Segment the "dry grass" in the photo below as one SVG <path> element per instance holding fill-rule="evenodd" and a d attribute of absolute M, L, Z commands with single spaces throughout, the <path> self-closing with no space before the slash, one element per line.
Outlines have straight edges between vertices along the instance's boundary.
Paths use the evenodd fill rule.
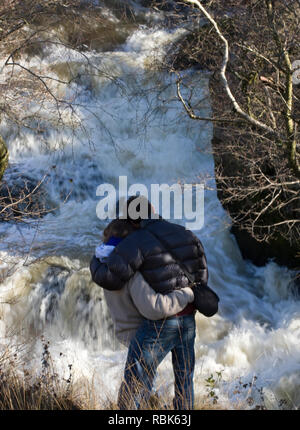
<path fill-rule="evenodd" d="M 49 343 L 42 339 L 43 349 L 41 360 L 42 366 L 39 374 L 34 374 L 34 369 L 26 370 L 26 363 L 22 362 L 17 353 L 13 353 L 8 349 L 0 354 L 0 410 L 119 410 L 117 400 L 108 393 L 108 388 L 96 386 L 95 382 L 85 381 L 73 382 L 72 365 L 69 365 L 69 373 L 67 380 L 57 374 L 49 351 Z M 195 397 L 194 410 L 223 410 L 270 409 L 266 406 L 262 388 L 257 386 L 255 380 L 247 384 L 237 383 L 237 392 L 241 394 L 240 399 L 235 402 L 230 401 L 220 402 L 216 393 L 221 379 L 215 378 L 211 375 L 206 381 L 207 393 Z M 172 399 L 170 393 L 166 393 L 162 388 L 166 385 L 166 381 L 162 380 L 158 392 L 166 394 L 152 394 L 147 402 L 141 403 L 140 410 L 174 410 Z M 123 395 L 122 399 L 125 409 L 134 410 L 133 399 Z M 280 399 L 276 409 L 289 409 L 286 400 Z M 253 394 L 259 394 L 260 400 L 254 401 Z"/>
<path fill-rule="evenodd" d="M 86 381 L 85 387 L 81 380 L 80 384 L 73 382 L 72 365 L 69 365 L 69 375 L 67 379 L 63 378 L 57 374 L 49 351 L 49 343 L 42 339 L 43 350 L 41 359 L 42 363 L 40 374 L 34 374 L 34 370 L 27 370 L 26 365 L 17 353 L 13 353 L 8 347 L 4 352 L 0 353 L 0 410 L 105 410 L 119 410 L 117 402 L 109 396 L 105 396 L 106 390 L 104 386 L 102 391 L 103 395 L 103 401 L 97 397 L 95 388 L 92 383 Z M 169 394 L 159 396 L 154 393 L 146 403 L 141 405 L 141 410 L 173 410 L 172 400 Z M 200 399 L 196 399 L 195 409 L 223 409 L 220 405 L 212 403 L 208 396 Z M 134 409 L 132 399 L 128 399 L 126 406 L 127 409 Z"/>
<path fill-rule="evenodd" d="M 71 367 L 70 370 L 70 377 L 66 380 L 61 380 L 54 371 L 49 351 L 49 346 L 45 341 L 42 347 L 44 347 L 42 359 L 42 372 L 38 375 L 34 375 L 26 369 L 24 363 L 19 363 L 18 355 L 15 352 L 12 356 L 8 349 L 0 356 L 0 410 L 77 410 L 82 409 L 82 404 L 81 400 L 74 390 L 71 374 Z"/>
<path fill-rule="evenodd" d="M 79 379 L 74 377 L 72 364 L 68 364 L 68 372 L 64 377 L 57 373 L 56 367 L 50 353 L 50 342 L 45 340 L 42 335 L 41 340 L 42 349 L 41 354 L 41 367 L 34 366 L 30 361 L 30 353 L 28 353 L 28 345 L 22 344 L 17 347 L 7 346 L 5 350 L 0 350 L 0 410 L 119 410 L 122 403 L 124 409 L 135 410 L 133 395 L 141 399 L 146 394 L 140 406 L 139 410 L 174 410 L 172 395 L 166 388 L 170 382 L 163 378 L 158 378 L 155 393 L 148 397 L 140 383 L 136 381 L 133 374 L 130 381 L 131 389 L 127 390 L 124 382 L 122 382 L 117 398 L 111 391 L 111 386 L 106 386 L 96 378 L 88 379 L 83 377 Z M 257 409 L 261 410 L 268 409 L 286 409 L 290 407 L 285 399 L 278 399 L 277 406 L 266 403 L 263 388 L 258 384 L 256 375 L 251 381 L 246 381 L 241 378 L 236 381 L 236 387 L 234 392 L 237 396 L 235 401 L 222 399 L 219 398 L 219 391 L 224 381 L 222 372 L 216 372 L 216 375 L 212 374 L 201 382 L 203 390 L 201 395 L 195 395 L 194 410 L 236 410 Z M 198 381 L 194 380 L 195 386 Z"/>

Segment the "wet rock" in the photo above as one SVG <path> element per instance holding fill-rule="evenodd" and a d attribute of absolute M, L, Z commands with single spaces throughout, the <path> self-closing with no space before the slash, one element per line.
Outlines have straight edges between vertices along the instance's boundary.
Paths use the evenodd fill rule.
<path fill-rule="evenodd" d="M 235 237 L 243 258 L 251 261 L 258 266 L 263 266 L 268 263 L 270 259 L 274 260 L 277 264 L 292 268 L 293 269 L 299 267 L 299 260 L 296 256 L 298 251 L 297 246 L 291 246 L 288 241 L 278 237 L 275 239 L 268 242 L 260 242 L 256 240 L 246 231 L 241 229 L 234 225 L 230 230 Z"/>
<path fill-rule="evenodd" d="M 117 23 L 102 19 L 101 21 L 97 22 L 89 21 L 66 23 L 58 28 L 56 31 L 64 42 L 79 51 L 87 51 L 94 50 L 100 52 L 112 51 L 118 46 L 123 44 L 131 33 L 137 28 L 137 24 L 125 21 L 126 22 L 117 22 Z"/>

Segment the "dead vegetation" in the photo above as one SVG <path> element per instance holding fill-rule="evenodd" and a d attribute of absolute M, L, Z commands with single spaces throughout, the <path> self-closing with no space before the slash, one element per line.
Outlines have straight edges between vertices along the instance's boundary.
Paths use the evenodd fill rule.
<path fill-rule="evenodd" d="M 198 10 L 199 16 L 206 19 L 206 24 L 190 29 L 190 33 L 171 49 L 166 58 L 165 67 L 177 75 L 177 96 L 190 118 L 197 121 L 212 121 L 214 125 L 213 148 L 218 195 L 233 221 L 233 229 L 247 258 L 253 258 L 257 264 L 265 264 L 269 257 L 275 257 L 276 261 L 292 268 L 299 268 L 300 229 L 299 216 L 300 177 L 299 138 L 300 86 L 295 79 L 295 65 L 300 58 L 299 19 L 299 1 L 282 2 L 273 0 L 243 2 L 239 0 L 226 2 L 216 1 L 201 2 L 196 0 L 186 0 L 184 4 L 189 4 L 193 11 Z M 212 117 L 203 118 L 199 113 L 201 102 L 185 82 L 185 70 L 191 67 L 207 71 L 210 76 L 210 95 L 212 103 Z M 247 256 L 247 249 L 254 248 Z M 183 86 L 187 95 L 183 97 Z"/>

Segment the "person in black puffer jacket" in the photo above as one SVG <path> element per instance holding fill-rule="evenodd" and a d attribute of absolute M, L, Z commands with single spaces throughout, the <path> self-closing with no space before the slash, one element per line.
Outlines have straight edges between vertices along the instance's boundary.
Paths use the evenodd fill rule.
<path fill-rule="evenodd" d="M 111 290 L 121 289 L 138 270 L 156 292 L 164 294 L 186 286 L 190 283 L 177 261 L 181 262 L 186 269 L 197 282 L 201 282 L 206 285 L 208 280 L 207 261 L 201 241 L 190 231 L 181 226 L 162 219 L 149 219 L 140 221 L 140 227 L 121 242 L 114 250 L 105 263 L 100 263 L 98 259 L 94 256 L 91 262 L 90 267 L 93 281 L 104 289 Z"/>
<path fill-rule="evenodd" d="M 122 289 L 137 271 L 141 273 L 147 283 L 158 293 L 167 294 L 175 290 L 187 287 L 190 283 L 183 271 L 181 265 L 189 272 L 191 278 L 206 285 L 208 280 L 207 261 L 201 241 L 190 231 L 181 226 L 162 219 L 151 219 L 151 206 L 149 202 L 148 219 L 129 220 L 137 229 L 117 245 L 106 261 L 101 263 L 95 256 L 91 259 L 90 268 L 93 281 L 103 288 L 112 291 Z M 183 311 L 176 315 L 157 321 L 144 320 L 130 344 L 124 373 L 124 377 L 118 397 L 118 404 L 120 409 L 147 407 L 157 367 L 170 350 L 172 353 L 172 359 L 175 381 L 174 399 L 173 404 L 174 409 L 193 409 L 194 403 L 193 377 L 195 362 L 194 344 L 196 332 L 195 319 L 195 308 L 190 303 Z M 128 206 L 134 199 L 130 198 L 127 203 Z"/>

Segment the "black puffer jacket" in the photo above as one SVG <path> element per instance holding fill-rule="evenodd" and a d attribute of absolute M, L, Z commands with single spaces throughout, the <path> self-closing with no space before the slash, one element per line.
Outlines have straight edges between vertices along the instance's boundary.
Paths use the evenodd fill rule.
<path fill-rule="evenodd" d="M 207 263 L 203 247 L 200 241 L 193 233 L 182 226 L 161 219 L 157 220 L 143 220 L 140 229 L 131 234 L 118 244 L 105 263 L 102 263 L 94 256 L 90 264 L 90 268 L 93 281 L 105 289 L 110 290 L 120 290 L 136 271 L 140 271 L 144 278 L 155 291 L 164 294 L 186 286 L 190 283 L 177 262 L 179 260 L 196 281 L 200 281 L 206 284 L 208 279 Z"/>

